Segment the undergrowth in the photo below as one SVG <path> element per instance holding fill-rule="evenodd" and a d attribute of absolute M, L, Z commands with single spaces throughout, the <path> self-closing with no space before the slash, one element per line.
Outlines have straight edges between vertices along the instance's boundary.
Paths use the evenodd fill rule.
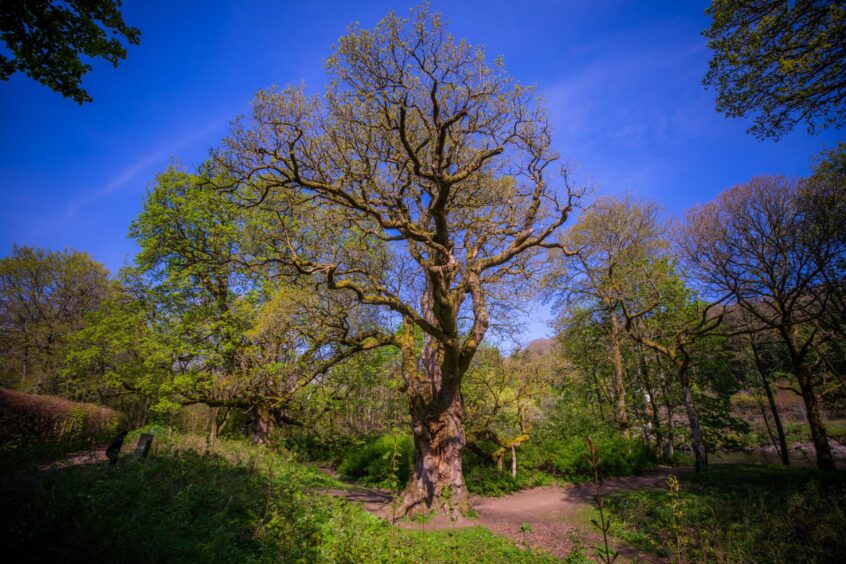
<path fill-rule="evenodd" d="M 593 472 L 582 438 L 574 437 L 565 439 L 547 439 L 538 443 L 526 442 L 518 448 L 518 469 L 516 477 L 512 477 L 510 470 L 510 455 L 507 453 L 503 471 L 498 469 L 490 460 L 477 455 L 468 449 L 464 450 L 462 462 L 465 481 L 471 494 L 487 496 L 501 496 L 527 488 L 558 484 L 565 481 L 578 482 L 589 480 Z M 408 479 L 414 459 L 413 445 L 410 437 L 402 434 L 388 434 L 372 440 L 360 446 L 348 448 L 338 470 L 342 477 L 367 485 L 395 489 L 405 484 Z M 600 470 L 603 476 L 617 476 L 637 474 L 655 467 L 655 456 L 642 442 L 611 434 L 599 434 L 594 441 L 601 453 Z M 483 450 L 495 450 L 494 446 L 482 444 Z"/>
<path fill-rule="evenodd" d="M 846 551 L 846 476 L 842 473 L 823 473 L 813 470 L 772 466 L 726 465 L 713 467 L 704 475 L 685 475 L 678 493 L 666 491 L 638 491 L 615 495 L 606 504 L 619 524 L 612 532 L 635 546 L 665 556 L 674 555 L 682 548 L 681 557 L 686 560 L 709 562 L 839 562 Z"/>
<path fill-rule="evenodd" d="M 23 555 L 30 561 L 203 562 L 552 562 L 550 557 L 518 549 L 514 544 L 479 527 L 440 531 L 412 531 L 395 528 L 347 501 L 321 493 L 322 489 L 339 487 L 338 483 L 315 468 L 296 462 L 290 453 L 247 445 L 242 441 L 220 439 L 211 453 L 202 454 L 206 447 L 203 437 L 172 435 L 154 427 L 155 444 L 148 460 L 134 461 L 126 453 L 116 468 L 104 464 L 72 467 L 31 473 L 14 472 L 4 475 L 0 488 L 2 552 Z M 133 445 L 137 432 L 126 440 Z"/>

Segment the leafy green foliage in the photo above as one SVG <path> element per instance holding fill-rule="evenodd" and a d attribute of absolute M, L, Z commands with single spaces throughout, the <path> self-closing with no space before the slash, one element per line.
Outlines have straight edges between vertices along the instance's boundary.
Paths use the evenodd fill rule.
<path fill-rule="evenodd" d="M 12 255 L 0 260 L 0 349 L 4 350 L 0 362 L 0 384 L 28 392 L 68 396 L 74 399 L 91 399 L 75 397 L 76 389 L 72 383 L 64 381 L 59 373 L 66 351 L 68 336 L 83 326 L 86 315 L 97 309 L 108 289 L 108 271 L 86 253 L 74 251 L 53 252 L 35 248 L 13 246 Z"/>
<path fill-rule="evenodd" d="M 0 501 L 7 510 L 0 515 L 0 526 L 5 531 L 1 547 L 9 554 L 26 554 L 29 560 L 169 562 L 467 562 L 553 562 L 553 558 L 523 550 L 482 528 L 438 531 L 410 531 L 398 529 L 343 500 L 320 494 L 315 490 L 339 485 L 313 468 L 297 464 L 285 453 L 247 446 L 241 441 L 220 440 L 213 454 L 202 456 L 196 451 L 205 443 L 202 437 L 175 435 L 171 440 L 157 428 L 151 428 L 157 437 L 150 458 L 143 462 L 124 462 L 115 467 L 87 466 L 37 473 L 30 479 L 9 475 L 0 482 Z"/>
<path fill-rule="evenodd" d="M 147 415 L 147 409 L 160 400 L 160 388 L 167 381 L 172 369 L 172 356 L 161 335 L 157 334 L 150 322 L 143 298 L 133 294 L 134 288 L 125 281 L 113 281 L 98 309 L 86 317 L 85 326 L 68 337 L 68 350 L 61 373 L 74 389 L 74 395 L 92 399 L 112 397 L 110 403 L 116 404 L 136 421 L 142 421 Z"/>
<path fill-rule="evenodd" d="M 83 76 L 91 69 L 91 65 L 83 62 L 81 56 L 102 58 L 116 66 L 127 54 L 123 41 L 133 46 L 140 44 L 140 30 L 126 25 L 120 12 L 121 0 L 15 0 L 3 3 L 0 9 L 0 37 L 11 52 L 12 59 L 0 54 L 0 80 L 8 80 L 14 73 L 19 71 L 80 104 L 93 101 L 92 97 L 81 86 Z"/>
<path fill-rule="evenodd" d="M 521 466 L 515 479 L 509 471 L 500 471 L 488 460 L 483 460 L 468 451 L 463 457 L 463 471 L 468 490 L 473 494 L 485 496 L 501 496 L 516 492 L 522 489 L 551 485 L 559 481 L 556 477 L 527 463 L 521 458 Z M 527 452 L 532 452 L 528 444 L 519 448 L 520 455 L 525 456 Z"/>
<path fill-rule="evenodd" d="M 338 468 L 339 473 L 345 477 L 369 485 L 392 488 L 396 489 L 408 481 L 414 459 L 414 447 L 411 437 L 403 434 L 391 434 L 381 436 L 358 448 L 351 448 Z"/>
<path fill-rule="evenodd" d="M 688 475 L 683 478 L 685 485 L 678 496 L 681 501 L 684 556 L 691 561 L 760 562 L 836 562 L 846 547 L 846 478 L 840 473 L 822 473 L 812 470 L 770 467 L 732 465 L 714 467 L 701 476 Z M 618 533 L 625 539 L 643 548 L 666 554 L 673 543 L 680 544 L 674 539 L 672 497 L 661 491 L 639 491 L 612 496 L 606 505 L 625 525 Z"/>
<path fill-rule="evenodd" d="M 704 83 L 718 90 L 717 109 L 730 117 L 756 116 L 749 131 L 759 138 L 779 138 L 804 121 L 812 134 L 820 127 L 842 127 L 845 114 L 843 79 L 846 74 L 846 9 L 841 1 L 823 0 L 714 0 L 706 12 L 713 19 L 710 28 L 703 32 L 714 54 Z"/>
<path fill-rule="evenodd" d="M 466 451 L 464 458 L 464 472 L 468 490 L 475 494 L 489 496 L 501 496 L 524 489 L 558 483 L 562 480 L 577 482 L 589 480 L 593 472 L 583 437 L 573 436 L 568 438 L 544 439 L 538 442 L 525 443 L 518 450 L 520 465 L 516 479 L 507 471 L 499 471 L 491 462 Z M 651 449 L 640 441 L 626 438 L 612 432 L 598 435 L 593 439 L 600 457 L 599 468 L 603 477 L 632 475 L 654 468 L 655 456 Z"/>
<path fill-rule="evenodd" d="M 593 437 L 593 441 L 599 454 L 599 470 L 602 477 L 620 476 L 640 473 L 655 466 L 655 456 L 651 449 L 641 441 L 627 438 L 617 434 L 606 434 Z M 583 438 L 579 437 L 573 437 L 560 441 L 546 441 L 534 450 L 533 464 L 573 481 L 582 481 L 590 479 L 593 472 Z"/>

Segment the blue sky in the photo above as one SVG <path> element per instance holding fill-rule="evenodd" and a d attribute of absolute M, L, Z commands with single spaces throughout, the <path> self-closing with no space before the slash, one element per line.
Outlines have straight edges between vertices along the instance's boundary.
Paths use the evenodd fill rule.
<path fill-rule="evenodd" d="M 173 159 L 189 167 L 201 162 L 225 133 L 231 118 L 246 111 L 255 91 L 266 86 L 304 83 L 318 91 L 324 82 L 323 61 L 351 21 L 370 27 L 391 9 L 405 14 L 413 2 L 152 1 L 124 0 L 124 19 L 142 30 L 141 43 L 117 69 L 98 61 L 83 83 L 95 102 L 81 107 L 20 74 L 0 86 L 0 186 L 5 204 L 0 208 L 0 256 L 9 255 L 13 243 L 54 249 L 71 248 L 89 252 L 114 272 L 135 254 L 135 245 L 127 238 L 128 224 L 139 213 L 147 184 Z M 433 8 L 443 12 L 454 35 L 485 47 L 490 57 L 502 54 L 511 73 L 523 83 L 536 84 L 544 96 L 551 116 L 556 147 L 582 183 L 594 185 L 598 194 L 629 192 L 658 201 L 670 213 L 680 213 L 689 206 L 709 200 L 719 191 L 759 174 L 807 175 L 812 156 L 842 138 L 842 132 L 830 131 L 810 138 L 800 129 L 777 143 L 757 141 L 745 132 L 748 120 L 728 120 L 714 110 L 714 94 L 701 86 L 710 54 L 700 33 L 709 23 L 703 12 L 708 2 L 656 2 L 627 0 L 557 1 L 432 1 Z M 527 339 L 548 333 L 542 306 L 528 322 Z"/>

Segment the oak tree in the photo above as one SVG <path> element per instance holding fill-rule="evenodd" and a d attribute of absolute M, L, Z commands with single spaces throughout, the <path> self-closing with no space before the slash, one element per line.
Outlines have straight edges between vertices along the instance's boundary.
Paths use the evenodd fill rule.
<path fill-rule="evenodd" d="M 326 65 L 330 80 L 324 96 L 308 96 L 302 87 L 258 92 L 251 115 L 237 122 L 215 159 L 235 181 L 220 186 L 246 205 L 264 209 L 277 220 L 266 240 L 277 262 L 317 278 L 328 289 L 354 296 L 358 303 L 380 307 L 398 327 L 392 337 L 403 353 L 402 373 L 409 403 L 416 456 L 413 474 L 405 490 L 400 514 L 431 509 L 455 515 L 470 507 L 460 461 L 465 443 L 461 383 L 491 324 L 492 314 L 513 300 L 516 287 L 529 283 L 542 264 L 537 249 L 552 244 L 551 236 L 570 214 L 576 195 L 554 165 L 558 157 L 552 149 L 548 123 L 534 90 L 512 80 L 499 59 L 489 67 L 483 51 L 449 35 L 439 14 L 416 9 L 407 20 L 391 13 L 369 31 L 355 26 L 341 38 Z M 415 329 L 425 335 L 421 347 L 415 343 Z"/>
<path fill-rule="evenodd" d="M 34 248 L 15 246 L 11 256 L 0 260 L 0 344 L 4 352 L 0 365 L 0 380 L 4 385 L 35 393 L 67 395 L 72 392 L 65 384 L 61 371 L 69 335 L 82 327 L 87 314 L 96 310 L 106 294 L 109 282 L 107 270 L 87 254 L 74 251 L 52 252 Z"/>

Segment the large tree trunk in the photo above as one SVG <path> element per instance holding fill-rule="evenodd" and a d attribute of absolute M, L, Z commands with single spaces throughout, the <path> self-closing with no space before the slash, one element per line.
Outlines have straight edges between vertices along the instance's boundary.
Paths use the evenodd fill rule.
<path fill-rule="evenodd" d="M 460 390 L 462 376 L 459 351 L 445 350 L 444 346 L 428 336 L 423 340 L 422 363 L 418 363 L 411 322 L 406 322 L 401 344 L 403 375 L 407 388 L 415 450 L 414 470 L 404 491 L 397 517 L 429 512 L 446 515 L 455 521 L 470 510 L 469 496 L 463 477 L 461 453 L 466 441 L 462 422 L 463 406 Z"/>
<path fill-rule="evenodd" d="M 462 472 L 461 452 L 466 442 L 462 424 L 462 410 L 460 394 L 456 393 L 454 399 L 445 410 L 438 409 L 434 402 L 412 401 L 411 412 L 415 451 L 414 469 L 402 496 L 402 504 L 398 516 L 432 512 L 446 515 L 455 520 L 470 509 L 469 498 Z"/>
<path fill-rule="evenodd" d="M 267 443 L 271 434 L 275 428 L 275 419 L 270 410 L 265 407 L 257 406 L 254 411 L 253 418 L 253 424 L 252 443 L 259 445 L 263 445 Z"/>

